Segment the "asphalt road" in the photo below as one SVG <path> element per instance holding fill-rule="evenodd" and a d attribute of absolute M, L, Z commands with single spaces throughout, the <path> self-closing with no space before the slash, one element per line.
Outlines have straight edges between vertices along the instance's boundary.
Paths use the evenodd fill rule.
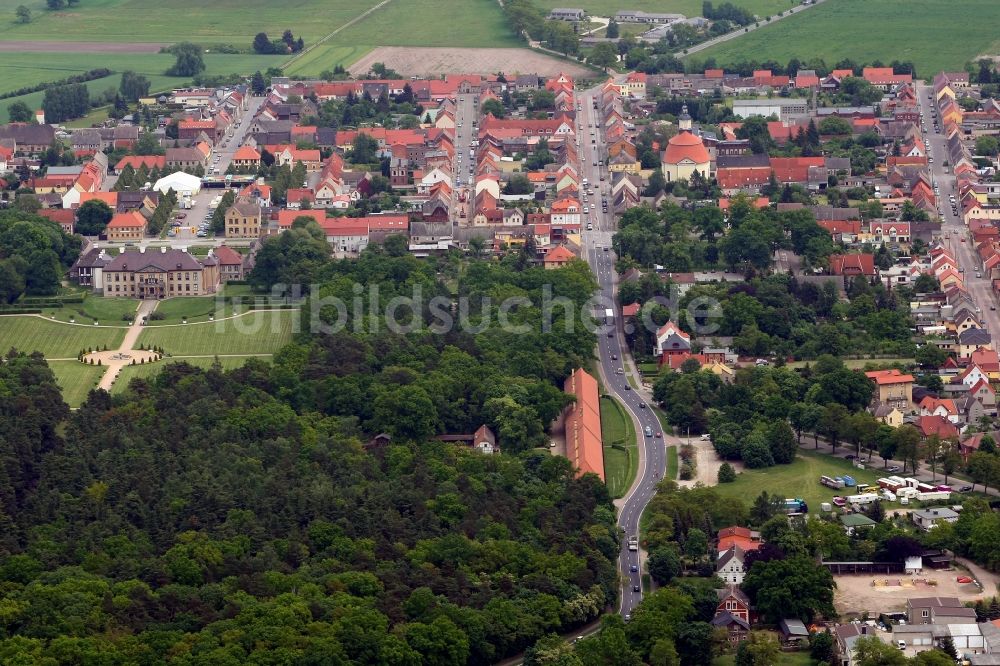
<path fill-rule="evenodd" d="M 474 192 L 474 171 L 476 163 L 474 157 L 470 157 L 470 151 L 473 147 L 472 142 L 478 135 L 478 129 L 472 126 L 478 115 L 475 99 L 477 95 L 469 94 L 458 94 L 456 102 L 455 157 L 453 168 L 453 186 L 456 196 L 452 198 L 451 222 L 462 224 L 461 212 L 465 212 L 467 217 L 472 209 L 472 200 Z M 465 190 L 467 194 L 465 202 L 460 202 L 458 194 L 460 190 Z M 468 223 L 468 216 L 463 222 Z"/>
<path fill-rule="evenodd" d="M 613 330 L 600 333 L 598 339 L 598 352 L 605 390 L 617 398 L 633 419 L 638 437 L 639 469 L 635 483 L 619 504 L 618 522 L 623 534 L 619 565 L 622 580 L 620 613 L 627 616 L 642 599 L 640 551 L 628 551 L 628 537 L 638 534 L 641 514 L 655 492 L 655 487 L 665 472 L 665 447 L 663 438 L 654 436 L 663 429 L 653 411 L 644 407 L 646 401 L 628 382 L 625 374 L 616 374 L 619 369 L 624 370 L 622 359 L 627 350 L 624 340 L 619 308 L 614 306 L 615 313 Z M 584 215 L 584 229 L 589 221 L 594 228 L 583 232 L 586 258 L 597 276 L 602 296 L 608 303 L 613 303 L 617 287 L 617 276 L 614 266 L 615 257 L 610 248 L 615 226 L 614 216 L 601 211 L 601 202 L 610 193 L 610 177 L 605 168 L 594 163 L 605 158 L 606 148 L 595 110 L 592 105 L 597 88 L 581 93 L 578 132 L 582 176 L 587 178 L 594 193 L 588 200 L 589 213 Z M 653 436 L 645 436 L 647 429 Z"/>
<path fill-rule="evenodd" d="M 947 173 L 944 164 L 948 159 L 945 136 L 933 128 L 936 115 L 936 108 L 927 95 L 933 91 L 932 86 L 918 85 L 918 98 L 925 125 L 928 131 L 924 133 L 925 143 L 933 163 L 929 165 L 933 183 L 940 188 L 938 203 L 943 218 L 942 229 L 944 245 L 954 252 L 955 259 L 959 262 L 968 292 L 980 310 L 979 314 L 983 327 L 992 334 L 1000 331 L 1000 311 L 995 310 L 997 302 L 990 285 L 988 274 L 982 273 L 980 261 L 973 248 L 972 239 L 960 215 L 961 209 L 954 213 L 949 200 L 950 195 L 958 196 L 955 179 L 953 173 Z M 978 270 L 981 277 L 975 276 Z"/>

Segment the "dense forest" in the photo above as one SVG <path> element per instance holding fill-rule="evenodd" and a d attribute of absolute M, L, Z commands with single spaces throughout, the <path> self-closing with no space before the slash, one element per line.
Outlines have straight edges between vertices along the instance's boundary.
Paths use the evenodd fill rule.
<path fill-rule="evenodd" d="M 53 295 L 57 293 L 61 277 L 77 258 L 81 247 L 81 240 L 78 236 L 66 235 L 57 223 L 33 214 L 12 210 L 0 212 L 0 304 L 12 303 L 24 293 L 31 295 Z"/>
<path fill-rule="evenodd" d="M 383 328 L 327 335 L 303 333 L 270 364 L 255 362 L 231 372 L 172 364 L 153 380 L 136 380 L 121 397 L 94 391 L 80 409 L 70 414 L 42 357 L 11 354 L 0 367 L 0 614 L 0 664 L 484 664 L 521 651 L 549 633 L 573 631 L 615 600 L 618 539 L 614 511 L 604 486 L 593 476 L 577 479 L 567 460 L 537 449 L 550 419 L 565 403 L 560 381 L 590 354 L 592 334 L 541 333 L 539 309 L 526 306 L 511 315 L 531 329 L 518 339 L 492 327 L 480 333 L 393 333 Z M 424 262 L 375 249 L 356 262 L 328 262 L 315 268 L 323 291 L 335 291 L 356 280 L 400 293 L 417 283 L 476 299 L 518 294 L 534 299 L 549 282 L 557 294 L 582 302 L 593 289 L 592 277 L 578 266 L 550 272 L 519 265 L 517 257 L 501 265 L 452 259 Z M 494 429 L 504 453 L 491 456 L 432 438 L 439 433 L 470 432 L 484 422 Z M 393 441 L 376 449 L 363 446 L 376 431 L 390 433 Z"/>

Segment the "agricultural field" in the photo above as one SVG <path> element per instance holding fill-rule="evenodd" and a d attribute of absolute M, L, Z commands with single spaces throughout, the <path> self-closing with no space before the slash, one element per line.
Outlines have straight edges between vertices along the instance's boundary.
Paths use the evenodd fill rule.
<path fill-rule="evenodd" d="M 75 359 L 80 349 L 101 347 L 107 345 L 110 350 L 120 346 L 126 331 L 126 327 L 96 326 L 63 323 L 47 320 L 34 315 L 13 316 L 0 316 L 0 349 L 7 350 L 14 348 L 26 352 L 38 351 L 48 358 L 62 358 Z"/>
<path fill-rule="evenodd" d="M 161 91 L 186 84 L 188 79 L 166 76 L 162 73 L 174 63 L 173 55 L 157 53 L 105 53 L 41 52 L 23 53 L 0 52 L 0 93 L 8 92 L 37 83 L 57 80 L 96 68 L 104 67 L 116 72 L 110 76 L 85 83 L 93 97 L 110 88 L 118 90 L 122 72 L 129 69 L 145 75 L 151 81 L 151 92 Z M 217 75 L 236 73 L 246 74 L 280 65 L 286 58 L 276 56 L 205 54 L 206 74 Z M 0 120 L 6 121 L 7 107 L 15 101 L 23 101 L 31 108 L 40 108 L 45 92 L 42 91 L 0 100 Z"/>
<path fill-rule="evenodd" d="M 88 392 L 96 387 L 107 368 L 105 367 L 88 365 L 72 360 L 50 362 L 49 365 L 52 370 L 61 389 L 64 401 L 71 407 L 78 407 L 85 400 Z"/>
<path fill-rule="evenodd" d="M 87 0 L 70 9 L 56 12 L 47 11 L 44 0 L 0 0 L 0 15 L 11 18 L 4 27 L 4 40 L 35 40 L 123 42 L 166 42 L 189 41 L 206 44 L 216 43 L 249 44 L 256 33 L 266 29 L 278 37 L 284 29 L 291 29 L 296 36 L 302 35 L 307 43 L 327 34 L 376 4 L 378 0 L 290 0 L 278 3 L 259 0 L 219 0 L 207 3 L 199 0 L 172 0 L 168 3 L 152 3 L 139 0 Z M 14 11 L 21 3 L 32 11 L 33 21 L 25 25 L 13 23 Z"/>
<path fill-rule="evenodd" d="M 838 491 L 819 484 L 820 476 L 834 476 L 851 475 L 862 485 L 873 483 L 880 477 L 885 475 L 881 468 L 881 460 L 876 456 L 866 469 L 858 469 L 847 460 L 800 449 L 795 461 L 788 465 L 776 465 L 769 468 L 740 471 L 733 483 L 718 484 L 715 489 L 721 496 L 739 498 L 749 503 L 764 489 L 770 494 L 785 498 L 802 498 L 809 506 L 810 513 L 820 512 L 820 502 L 829 502 L 834 495 L 853 494 L 851 488 Z M 808 444 L 809 438 L 803 440 Z"/>
<path fill-rule="evenodd" d="M 126 391 L 131 380 L 138 378 L 144 378 L 148 379 L 160 373 L 166 365 L 183 362 L 199 368 L 210 368 L 216 359 L 211 357 L 178 358 L 174 357 L 158 363 L 130 366 L 123 368 L 111 389 L 111 394 L 117 394 Z M 271 357 L 236 356 L 238 357 L 221 357 L 217 359 L 225 371 L 242 367 L 250 357 L 265 361 L 269 361 Z"/>
<path fill-rule="evenodd" d="M 845 57 L 860 63 L 880 60 L 886 63 L 896 60 L 915 62 L 918 77 L 928 79 L 941 70 L 961 70 L 966 62 L 982 54 L 1000 52 L 1000 45 L 995 27 L 1000 20 L 1000 4 L 992 0 L 962 0 L 960 7 L 935 0 L 883 0 L 875 3 L 864 0 L 829 0 L 809 10 L 692 56 L 698 59 L 715 58 L 719 65 L 742 60 L 766 61 L 770 59 L 785 62 L 794 57 L 804 61 L 816 57 L 823 58 L 829 66 Z M 960 21 L 955 19 L 956 10 L 976 20 Z"/>
<path fill-rule="evenodd" d="M 349 65 L 376 47 L 408 46 L 417 47 L 483 48 L 490 47 L 520 47 L 525 45 L 510 30 L 497 3 L 491 0 L 393 0 L 389 4 L 339 33 L 328 41 L 289 66 L 285 73 L 292 75 L 317 74 L 338 64 Z M 414 20 L 414 17 L 431 17 L 437 15 L 448 20 Z M 496 63 L 494 70 L 503 69 L 503 63 Z"/>
<path fill-rule="evenodd" d="M 602 397 L 600 401 L 601 423 L 606 483 L 611 496 L 616 499 L 625 495 L 634 480 L 638 470 L 638 454 L 636 448 L 636 434 L 631 420 L 614 398 Z"/>
<path fill-rule="evenodd" d="M 680 13 L 688 17 L 701 16 L 703 7 L 702 0 L 583 0 L 567 3 L 561 0 L 536 0 L 536 4 L 546 12 L 556 7 L 569 7 L 585 9 L 590 15 L 609 17 L 622 10 L 634 10 L 659 13 Z M 751 11 L 760 16 L 773 15 L 799 4 L 796 0 L 731 0 L 733 4 Z M 721 4 L 721 0 L 717 0 L 716 4 Z"/>
<path fill-rule="evenodd" d="M 286 310 L 282 311 L 256 311 L 234 318 L 212 322 L 152 327 L 146 328 L 139 336 L 137 344 L 162 347 L 169 356 L 234 355 L 263 354 L 274 353 L 290 340 L 293 332 L 293 322 L 299 314 L 295 311 Z"/>

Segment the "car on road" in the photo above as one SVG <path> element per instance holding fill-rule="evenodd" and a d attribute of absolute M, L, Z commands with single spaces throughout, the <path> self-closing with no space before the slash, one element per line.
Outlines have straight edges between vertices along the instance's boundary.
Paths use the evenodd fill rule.
<path fill-rule="evenodd" d="M 709 441 L 711 440 L 711 436 L 709 433 L 705 433 L 701 435 L 700 439 L 704 441 Z"/>
<path fill-rule="evenodd" d="M 970 492 L 974 489 L 971 485 L 964 485 L 959 488 L 959 492 L 965 493 Z"/>
<path fill-rule="evenodd" d="M 624 616 L 624 620 L 626 623 L 631 621 L 631 614 L 626 613 Z"/>
<path fill-rule="evenodd" d="M 624 386 L 624 390 L 626 391 L 630 391 L 631 390 L 631 386 L 630 385 L 626 383 Z"/>
<path fill-rule="evenodd" d="M 640 409 L 644 409 L 646 408 L 646 404 L 644 402 L 640 402 L 638 406 L 639 406 Z"/>
<path fill-rule="evenodd" d="M 892 473 L 897 473 L 901 471 L 901 470 L 900 466 L 894 465 L 891 466 L 887 468 L 887 472 Z"/>
<path fill-rule="evenodd" d="M 635 573 L 639 571 L 638 565 L 634 564 L 633 564 L 631 565 L 630 566 L 630 572 Z"/>
<path fill-rule="evenodd" d="M 852 460 L 856 459 L 856 455 L 852 454 L 848 454 L 843 457 L 847 460 Z"/>
<path fill-rule="evenodd" d="M 641 586 L 638 584 L 633 584 L 632 589 L 634 593 L 639 593 L 641 590 Z"/>
<path fill-rule="evenodd" d="M 994 305 L 990 305 L 990 309 L 991 311 L 995 311 L 996 310 L 996 306 Z"/>
<path fill-rule="evenodd" d="M 618 358 L 617 354 L 612 354 L 611 358 L 613 359 L 611 360 L 618 360 Z"/>
<path fill-rule="evenodd" d="M 623 368 L 617 368 L 615 372 L 616 372 L 617 375 L 623 375 L 624 373 Z"/>
<path fill-rule="evenodd" d="M 662 432 L 658 431 L 655 434 L 655 438 L 662 438 Z"/>

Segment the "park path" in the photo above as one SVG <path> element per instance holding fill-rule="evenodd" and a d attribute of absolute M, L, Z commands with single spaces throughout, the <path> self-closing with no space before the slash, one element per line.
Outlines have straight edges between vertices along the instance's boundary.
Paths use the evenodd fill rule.
<path fill-rule="evenodd" d="M 97 388 L 110 392 L 112 386 L 122 368 L 131 363 L 133 357 L 128 353 L 133 351 L 135 343 L 143 329 L 143 321 L 155 310 L 160 302 L 156 300 L 143 300 L 138 307 L 135 318 L 129 327 L 119 348 L 113 352 L 102 352 L 101 362 L 106 364 L 107 368 Z"/>

